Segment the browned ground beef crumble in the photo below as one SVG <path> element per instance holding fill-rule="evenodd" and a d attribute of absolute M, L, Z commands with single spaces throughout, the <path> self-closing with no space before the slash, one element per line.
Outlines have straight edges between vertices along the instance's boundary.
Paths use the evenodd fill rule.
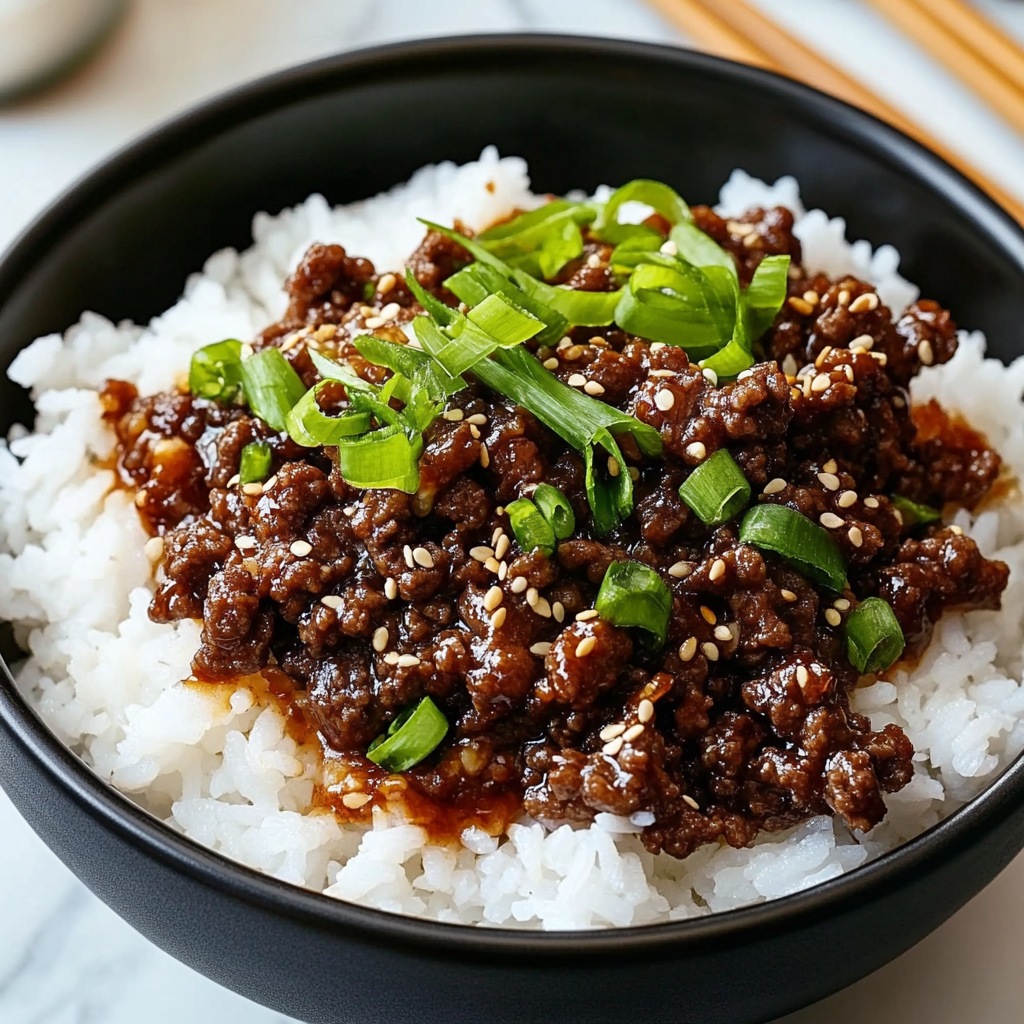
<path fill-rule="evenodd" d="M 193 398 L 186 390 L 139 397 L 130 385 L 111 381 L 103 397 L 119 438 L 119 466 L 146 526 L 165 543 L 151 615 L 159 623 L 193 616 L 204 624 L 193 672 L 199 681 L 222 681 L 262 671 L 272 691 L 321 738 L 332 778 L 348 775 L 349 798 L 321 794 L 344 816 L 365 819 L 374 803 L 395 799 L 436 834 L 478 822 L 495 834 L 522 809 L 546 822 L 587 821 L 599 812 L 654 812 L 643 843 L 681 857 L 717 839 L 739 846 L 814 815 L 835 813 L 854 829 L 869 829 L 884 817 L 883 793 L 899 790 L 912 777 L 912 745 L 894 724 L 877 733 L 847 702 L 858 675 L 844 655 L 842 622 L 860 599 L 877 594 L 893 605 L 913 657 L 928 643 L 936 618 L 948 607 L 997 608 L 1009 573 L 954 528 L 908 529 L 886 496 L 897 493 L 926 504 L 976 504 L 993 485 L 1001 461 L 979 436 L 932 404 L 911 412 L 906 386 L 922 364 L 947 362 L 956 348 L 955 324 L 935 302 L 918 301 L 895 321 L 867 283 L 804 273 L 789 211 L 757 209 L 735 223 L 697 206 L 696 223 L 735 256 L 744 284 L 766 253 L 791 255 L 789 299 L 763 343 L 763 358 L 744 379 L 715 387 L 679 348 L 650 344 L 614 328 L 575 328 L 558 349 L 538 351 L 564 382 L 577 374 L 604 387 L 602 398 L 660 431 L 665 458 L 646 462 L 620 438 L 636 480 L 636 513 L 609 537 L 591 534 L 581 457 L 524 410 L 475 385 L 460 393 L 427 432 L 418 494 L 351 488 L 338 474 L 327 451 L 302 449 L 243 410 Z M 279 346 L 309 387 L 318 379 L 306 348 L 312 345 L 380 384 L 388 372 L 363 360 L 351 342 L 371 318 L 385 318 L 377 334 L 404 342 L 399 326 L 421 311 L 402 281 L 333 245 L 314 245 L 290 279 L 287 315 L 253 343 Z M 783 503 L 815 520 L 829 512 L 843 521 L 832 531 L 848 563 L 850 589 L 840 600 L 817 589 L 779 558 L 738 542 L 736 522 L 708 530 L 681 500 L 677 488 L 697 463 L 726 446 L 751 483 L 756 501 Z M 674 594 L 668 644 L 652 653 L 615 625 L 586 615 L 609 563 L 629 557 L 656 567 Z M 454 726 L 432 757 L 396 780 L 361 756 L 400 711 L 429 694 Z M 562 489 L 574 505 L 578 531 L 550 558 L 518 550 L 502 507 L 544 480 Z M 457 244 L 431 233 L 408 262 L 420 283 L 451 303 L 442 281 L 470 258 Z M 607 246 L 592 240 L 559 279 L 588 291 L 612 288 Z M 274 475 L 257 494 L 233 484 L 243 446 L 259 438 L 271 443 Z M 496 583 L 503 589 L 504 624 L 494 629 L 483 598 Z M 345 408 L 344 390 L 333 384 L 320 397 L 325 410 Z M 665 412 L 654 399 L 664 389 L 675 399 Z"/>

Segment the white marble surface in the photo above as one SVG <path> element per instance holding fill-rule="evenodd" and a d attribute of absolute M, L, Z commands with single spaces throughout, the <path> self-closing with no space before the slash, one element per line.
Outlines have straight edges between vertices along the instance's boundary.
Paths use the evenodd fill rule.
<path fill-rule="evenodd" d="M 429 34 L 526 29 L 580 32 L 679 42 L 684 38 L 637 0 L 357 0 L 138 0 L 101 56 L 69 82 L 40 98 L 0 111 L 0 250 L 66 185 L 131 137 L 204 96 L 269 70 L 350 47 Z M 222 990 L 156 950 L 89 894 L 35 837 L 0 792 L 0 1023 L 5 1024 L 276 1024 L 286 1019 Z M 787 1019 L 786 1024 L 896 1024 L 900 1022 L 1017 1024 L 1024 1016 L 1024 856 L 993 885 L 929 939 L 897 961 L 843 993 Z M 758 0 L 762 5 L 971 158 L 995 178 L 1024 196 L 1024 142 L 945 73 L 855 0 Z M 1011 31 L 1024 35 L 1024 5 L 1014 0 L 978 0 Z"/>

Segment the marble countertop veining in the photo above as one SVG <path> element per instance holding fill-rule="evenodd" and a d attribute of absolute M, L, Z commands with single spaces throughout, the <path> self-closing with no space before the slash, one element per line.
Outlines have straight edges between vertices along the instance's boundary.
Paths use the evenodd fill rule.
<path fill-rule="evenodd" d="M 202 98 L 259 74 L 343 49 L 406 38 L 462 32 L 520 30 L 581 32 L 681 43 L 685 39 L 640 0 L 394 0 L 303 0 L 301 18 L 291 0 L 135 0 L 126 20 L 99 58 L 67 83 L 42 96 L 0 112 L 0 250 L 68 184 L 131 137 Z M 287 1024 L 287 1018 L 246 1001 L 192 972 L 149 944 L 91 895 L 32 833 L 0 791 L 0 1023 L 13 1024 Z M 908 1019 L 950 1024 L 968 1019 L 984 1024 L 1019 1024 L 1024 1004 L 1024 854 L 993 885 L 918 947 L 856 986 L 777 1024 L 901 1024 Z M 1024 198 L 1024 142 L 929 58 L 919 53 L 858 0 L 757 0 L 763 7 L 877 89 Z M 1011 0 L 977 0 L 1010 31 L 1024 36 L 1024 5 Z"/>

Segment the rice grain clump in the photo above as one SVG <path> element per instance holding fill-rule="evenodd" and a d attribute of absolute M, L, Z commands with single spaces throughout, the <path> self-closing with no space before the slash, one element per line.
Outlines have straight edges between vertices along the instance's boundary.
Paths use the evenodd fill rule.
<path fill-rule="evenodd" d="M 16 358 L 9 376 L 32 390 L 38 413 L 35 433 L 15 433 L 0 451 L 0 618 L 14 622 L 17 638 L 30 655 L 18 670 L 19 684 L 57 733 L 105 779 L 193 839 L 278 878 L 382 909 L 452 922 L 552 929 L 622 926 L 697 916 L 792 893 L 844 873 L 924 830 L 977 793 L 1024 748 L 1021 615 L 1024 506 L 1017 490 L 954 520 L 990 556 L 1012 568 L 1002 612 L 946 613 L 920 663 L 852 694 L 852 706 L 878 730 L 898 724 L 914 743 L 916 773 L 907 787 L 886 796 L 887 819 L 866 836 L 849 832 L 839 819 L 818 816 L 785 833 L 763 835 L 748 849 L 705 845 L 683 860 L 647 852 L 636 835 L 654 816 L 599 813 L 591 826 L 549 829 L 524 817 L 500 839 L 468 827 L 457 846 L 432 845 L 423 829 L 374 810 L 372 828 L 340 822 L 313 803 L 321 759 L 318 744 L 296 741 L 259 675 L 228 685 L 188 684 L 201 626 L 191 618 L 158 625 L 148 615 L 161 543 L 146 538 L 130 493 L 118 487 L 109 466 L 115 443 L 99 393 L 108 379 L 128 381 L 144 395 L 172 387 L 186 373 L 194 350 L 227 337 L 250 338 L 287 312 L 283 282 L 312 243 L 338 243 L 384 268 L 398 268 L 423 235 L 417 217 L 481 229 L 514 211 L 536 207 L 523 161 L 486 150 L 477 164 L 425 168 L 407 184 L 375 199 L 334 210 L 319 195 L 276 217 L 257 215 L 252 249 L 217 253 L 187 284 L 183 299 L 144 329 L 88 314 L 64 336 L 41 338 Z M 916 298 L 916 290 L 899 276 L 896 250 L 845 241 L 843 221 L 803 210 L 792 178 L 767 186 L 737 171 L 723 190 L 719 214 L 735 218 L 751 207 L 783 205 L 794 211 L 806 268 L 836 277 L 849 272 L 874 285 L 882 302 L 897 314 Z M 936 398 L 985 433 L 1018 479 L 1022 470 L 1024 361 L 1009 368 L 985 357 L 981 336 L 965 334 L 951 363 L 927 368 L 913 381 L 913 401 Z M 409 552 L 410 568 L 433 556 Z"/>

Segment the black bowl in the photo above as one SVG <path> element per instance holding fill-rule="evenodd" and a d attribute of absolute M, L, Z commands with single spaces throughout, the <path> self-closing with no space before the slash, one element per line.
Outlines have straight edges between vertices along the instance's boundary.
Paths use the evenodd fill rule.
<path fill-rule="evenodd" d="M 160 129 L 96 170 L 37 221 L 0 264 L 0 349 L 3 365 L 36 336 L 71 325 L 84 308 L 143 321 L 173 303 L 187 275 L 218 247 L 247 245 L 252 212 L 279 209 L 319 190 L 335 203 L 362 198 L 403 180 L 427 161 L 474 159 L 487 142 L 528 158 L 536 189 L 558 192 L 645 176 L 667 180 L 692 202 L 712 200 L 733 166 L 767 179 L 796 173 L 807 203 L 846 217 L 852 235 L 899 246 L 906 275 L 951 308 L 959 322 L 987 331 L 993 351 L 1004 359 L 1017 354 L 1017 327 L 1024 318 L 1024 231 L 933 154 L 870 117 L 787 79 L 687 51 L 621 42 L 528 36 L 442 40 L 350 54 L 276 75 L 230 94 Z M 51 735 L 7 679 L 0 680 L 0 779 L 30 824 L 85 883 L 144 935 L 202 973 L 258 1001 L 314 1022 L 604 1021 L 629 1019 L 698 1024 L 761 1022 L 823 997 L 875 969 L 923 938 L 988 883 L 1024 845 L 1024 767 L 1018 761 L 976 801 L 918 839 L 864 868 L 800 895 L 695 921 L 594 933 L 533 933 L 463 928 L 408 919 L 331 900 L 267 878 L 194 845 L 147 815 L 95 777 Z M 29 414 L 25 396 L 4 380 L 2 426 Z"/>

